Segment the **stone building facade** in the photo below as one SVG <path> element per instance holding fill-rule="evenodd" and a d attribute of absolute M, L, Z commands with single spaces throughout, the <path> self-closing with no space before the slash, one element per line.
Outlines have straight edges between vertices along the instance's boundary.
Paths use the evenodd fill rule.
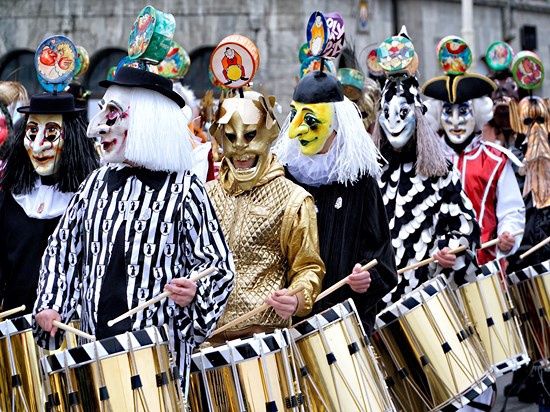
<path fill-rule="evenodd" d="M 239 33 L 248 36 L 258 45 L 261 55 L 261 62 L 255 85 L 276 96 L 284 108 L 288 106 L 299 69 L 298 48 L 305 40 L 305 26 L 309 15 L 315 10 L 340 12 L 345 20 L 346 37 L 353 43 L 360 63 L 364 67 L 367 52 L 387 36 L 395 34 L 402 24 L 406 25 L 420 57 L 420 81 L 439 73 L 435 56 L 435 47 L 438 40 L 445 35 L 461 33 L 461 1 L 444 0 L 156 0 L 149 3 L 156 8 L 174 14 L 177 25 L 175 39 L 191 54 L 192 60 L 190 84 L 201 94 L 199 83 L 205 84 L 207 61 L 210 48 L 228 34 Z M 147 3 L 143 1 L 81 0 L 0 0 L 0 79 L 13 78 L 23 74 L 16 58 L 26 61 L 22 56 L 23 51 L 33 51 L 43 38 L 49 35 L 63 33 L 88 50 L 92 59 L 92 67 L 85 81 L 87 87 L 95 90 L 97 81 L 104 76 L 109 65 L 115 64 L 125 50 L 129 31 L 136 16 Z M 549 1 L 493 0 L 474 1 L 475 56 L 479 59 L 492 41 L 508 39 L 515 51 L 520 50 L 520 32 L 523 25 L 535 26 L 537 33 L 537 50 L 544 60 L 546 67 L 550 67 L 550 5 Z M 359 30 L 359 6 L 366 3 L 368 8 L 368 22 L 366 31 Z M 484 70 L 479 64 L 477 70 Z"/>

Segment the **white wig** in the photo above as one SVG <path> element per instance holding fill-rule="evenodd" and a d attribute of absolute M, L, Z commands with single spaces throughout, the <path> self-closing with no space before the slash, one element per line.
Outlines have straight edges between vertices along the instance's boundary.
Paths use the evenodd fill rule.
<path fill-rule="evenodd" d="M 482 130 L 483 126 L 491 120 L 493 116 L 493 100 L 485 95 L 484 97 L 478 98 L 471 100 L 475 119 L 475 132 L 478 132 Z M 442 101 L 430 98 L 425 100 L 424 103 L 428 109 L 426 114 L 429 124 L 435 132 L 442 130 L 441 124 L 440 122 L 443 103 Z"/>
<path fill-rule="evenodd" d="M 336 137 L 327 153 L 309 156 L 301 153 L 299 139 L 290 139 L 288 135 L 290 123 L 290 114 L 286 119 L 281 129 L 279 137 L 272 149 L 282 164 L 286 165 L 292 175 L 302 183 L 317 186 L 337 182 L 346 184 L 353 183 L 366 174 L 376 178 L 380 175 L 381 169 L 378 161 L 380 154 L 363 124 L 360 114 L 356 105 L 345 96 L 344 101 L 334 103 Z"/>
<path fill-rule="evenodd" d="M 130 91 L 130 110 L 128 134 L 125 152 L 126 159 L 133 163 L 147 168 L 151 170 L 162 171 L 180 172 L 191 170 L 193 162 L 192 158 L 191 133 L 187 125 L 187 119 L 178 105 L 172 100 L 157 92 L 141 88 L 125 89 Z"/>

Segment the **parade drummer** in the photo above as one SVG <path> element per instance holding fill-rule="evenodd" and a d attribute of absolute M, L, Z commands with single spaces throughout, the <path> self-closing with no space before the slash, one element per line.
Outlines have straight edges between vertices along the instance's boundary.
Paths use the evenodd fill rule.
<path fill-rule="evenodd" d="M 521 167 L 521 162 L 507 149 L 497 144 L 484 140 L 481 132 L 483 127 L 492 117 L 492 102 L 488 95 L 496 89 L 495 84 L 485 76 L 465 72 L 471 63 L 471 51 L 463 40 L 455 36 L 449 36 L 440 42 L 438 49 L 438 56 L 446 74 L 427 81 L 422 87 L 423 94 L 434 99 L 428 102 L 428 112 L 432 119 L 434 129 L 442 131 L 446 155 L 460 171 L 464 190 L 472 203 L 481 229 L 481 241 L 486 242 L 498 237 L 499 241 L 496 248 L 487 248 L 478 250 L 477 257 L 479 264 L 484 264 L 496 258 L 515 253 L 521 242 L 521 236 L 512 235 L 524 228 L 525 222 L 524 204 L 512 166 L 512 161 Z"/>
<path fill-rule="evenodd" d="M 315 305 L 314 311 L 318 312 L 351 297 L 355 303 L 368 334 L 372 329 L 380 299 L 396 285 L 395 262 L 384 205 L 375 179 L 381 171 L 378 162 L 378 152 L 364 127 L 361 117 L 355 105 L 343 95 L 342 87 L 334 76 L 318 71 L 308 74 L 301 79 L 294 91 L 291 112 L 282 129 L 274 149 L 281 162 L 286 166 L 287 176 L 313 195 L 316 207 L 321 257 L 327 267 L 322 289 L 326 289 L 348 275 L 348 287 L 341 288 Z M 362 271 L 361 265 L 373 259 L 379 260 L 377 266 L 369 271 Z"/>
<path fill-rule="evenodd" d="M 35 318 L 34 333 L 39 345 L 45 348 L 57 348 L 62 340 L 61 331 L 52 325 L 52 320 L 69 321 L 77 305 L 81 305 L 81 329 L 101 339 L 128 331 L 167 324 L 171 343 L 181 375 L 185 382 L 192 349 L 209 337 L 222 313 L 233 286 L 234 266 L 232 257 L 204 187 L 197 177 L 190 172 L 192 161 L 186 118 L 180 108 L 184 106 L 184 100 L 172 90 L 172 81 L 138 68 L 124 67 L 118 70 L 113 80 L 99 83 L 108 89 L 100 103 L 101 110 L 89 123 L 88 136 L 98 139 L 102 147 L 104 165 L 92 173 L 82 184 L 49 240 L 43 259 L 38 294 L 34 310 Z M 164 291 L 172 292 L 171 296 L 111 327 L 107 326 L 108 321 Z M 196 282 L 188 280 L 191 274 L 207 268 L 216 268 L 217 272 Z"/>
<path fill-rule="evenodd" d="M 400 34 L 389 38 L 380 45 L 378 52 L 381 67 L 386 69 L 387 79 L 382 93 L 381 108 L 374 128 L 373 139 L 387 161 L 378 180 L 389 221 L 389 225 L 398 268 L 412 265 L 430 257 L 436 257 L 436 263 L 409 270 L 399 274 L 398 286 L 383 298 L 389 306 L 435 275 L 443 272 L 455 285 L 464 283 L 468 274 L 473 274 L 476 268 L 474 250 L 479 244 L 479 229 L 471 203 L 463 192 L 459 174 L 446 159 L 438 136 L 430 127 L 424 116 L 426 108 L 422 102 L 416 77 L 417 59 L 413 44 L 403 28 Z M 396 64 L 390 46 L 395 43 L 403 45 L 398 58 L 400 63 Z M 469 252 L 456 255 L 448 252 L 463 245 Z"/>
<path fill-rule="evenodd" d="M 72 96 L 66 93 L 43 93 L 32 96 L 29 105 L 17 109 L 24 117 L 24 123 L 5 144 L 2 173 L 0 179 L 0 271 L 0 310 L 4 311 L 25 305 L 27 313 L 31 311 L 35 301 L 39 277 L 40 261 L 48 240 L 80 184 L 99 164 L 93 142 L 86 137 L 86 126 Z M 16 84 L 12 94 L 20 96 L 25 95 Z M 48 78 L 40 77 L 41 82 L 47 86 Z M 61 40 L 58 35 L 55 39 L 70 42 L 66 37 Z M 3 84 L 1 88 L 4 94 L 7 84 Z"/>

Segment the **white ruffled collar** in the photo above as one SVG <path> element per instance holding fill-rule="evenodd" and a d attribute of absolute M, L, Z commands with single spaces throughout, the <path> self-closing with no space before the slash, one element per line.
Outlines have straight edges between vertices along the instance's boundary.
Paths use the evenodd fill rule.
<path fill-rule="evenodd" d="M 37 178 L 35 186 L 30 193 L 22 194 L 12 194 L 13 198 L 21 207 L 25 212 L 29 218 L 45 219 L 49 219 L 61 216 L 65 211 L 74 193 L 66 193 L 60 192 L 54 185 L 45 185 Z"/>

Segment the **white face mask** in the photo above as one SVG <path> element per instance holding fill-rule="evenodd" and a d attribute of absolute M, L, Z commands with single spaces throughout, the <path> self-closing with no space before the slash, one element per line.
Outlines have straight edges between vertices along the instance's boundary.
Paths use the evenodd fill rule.
<path fill-rule="evenodd" d="M 471 136 L 475 128 L 475 119 L 471 102 L 471 100 L 463 103 L 457 104 L 444 103 L 442 109 L 440 121 L 442 127 L 450 141 L 455 144 L 461 144 L 465 142 L 467 138 Z"/>
<path fill-rule="evenodd" d="M 102 162 L 107 163 L 122 163 L 126 160 L 125 155 L 126 142 L 129 124 L 130 102 L 130 89 L 117 86 L 110 86 L 107 90 L 103 98 L 100 102 L 100 112 L 95 115 L 91 120 L 88 126 L 87 133 L 88 137 L 96 138 L 100 146 L 100 151 Z"/>
<path fill-rule="evenodd" d="M 379 122 L 390 144 L 396 149 L 401 149 L 410 139 L 414 132 L 416 124 L 416 119 L 414 111 L 414 105 L 409 104 L 405 97 L 396 95 L 391 98 L 389 102 L 384 100 L 382 110 L 379 115 Z"/>

